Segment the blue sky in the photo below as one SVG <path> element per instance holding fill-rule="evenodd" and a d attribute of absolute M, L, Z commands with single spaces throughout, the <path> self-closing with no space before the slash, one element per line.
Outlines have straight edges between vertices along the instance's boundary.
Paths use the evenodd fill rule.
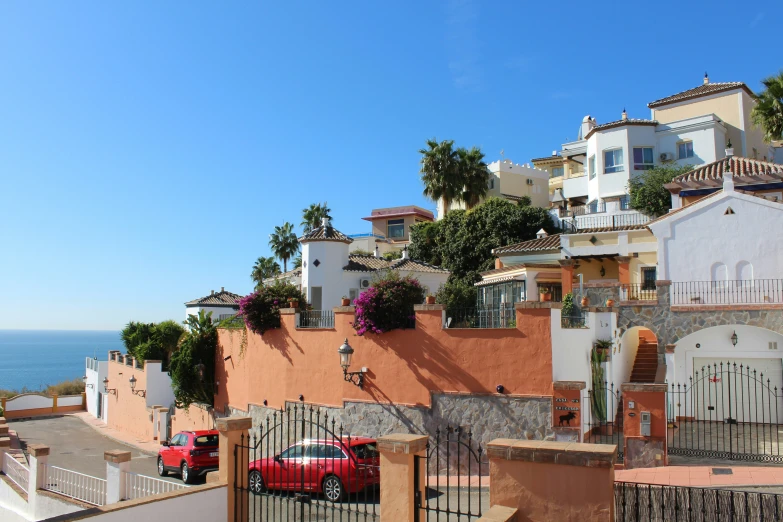
<path fill-rule="evenodd" d="M 599 3 L 530 2 L 287 2 L 103 1 L 35 2 L 6 0 L 0 10 L 0 329 L 118 329 L 129 320 L 154 321 L 184 317 L 184 302 L 223 287 L 240 294 L 251 291 L 250 270 L 256 257 L 269 254 L 268 233 L 284 221 L 301 222 L 301 209 L 313 202 L 328 201 L 338 228 L 347 233 L 367 232 L 370 224 L 361 220 L 372 208 L 408 204 L 435 207 L 421 196 L 417 151 L 428 137 L 455 139 L 462 146 L 480 146 L 491 162 L 504 155 L 518 163 L 547 154 L 575 136 L 580 119 L 589 112 L 601 122 L 617 119 L 625 106 L 631 117 L 649 117 L 648 101 L 699 85 L 706 70 L 713 81 L 743 81 L 756 91 L 760 80 L 782 66 L 774 61 L 781 28 L 778 2 L 760 1 L 743 10 L 724 2 Z"/>

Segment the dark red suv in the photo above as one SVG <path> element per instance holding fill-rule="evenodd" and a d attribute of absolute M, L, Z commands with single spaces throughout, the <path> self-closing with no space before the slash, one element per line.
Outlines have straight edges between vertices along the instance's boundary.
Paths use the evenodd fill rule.
<path fill-rule="evenodd" d="M 180 432 L 167 442 L 163 442 L 159 450 L 157 465 L 159 476 L 166 476 L 169 471 L 179 473 L 184 483 L 192 483 L 197 476 L 203 475 L 209 471 L 217 470 L 219 466 L 218 442 L 219 438 L 217 430 L 202 430 L 200 431 L 188 431 Z"/>
<path fill-rule="evenodd" d="M 348 494 L 361 491 L 369 487 L 377 486 L 380 482 L 379 465 L 379 456 L 374 439 L 361 437 L 346 439 L 308 439 L 291 446 L 274 457 L 256 460 L 250 463 L 249 488 L 256 495 L 268 490 L 303 490 L 323 494 L 329 501 L 336 502 L 342 500 Z"/>

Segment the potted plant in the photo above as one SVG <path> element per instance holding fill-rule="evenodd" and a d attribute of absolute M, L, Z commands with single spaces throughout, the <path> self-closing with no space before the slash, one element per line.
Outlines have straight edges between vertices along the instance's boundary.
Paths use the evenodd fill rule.
<path fill-rule="evenodd" d="M 581 299 L 580 303 L 582 308 L 589 306 L 589 299 L 587 296 L 583 296 Z"/>
<path fill-rule="evenodd" d="M 613 307 L 615 304 L 615 300 L 611 298 L 607 298 L 606 303 L 606 307 Z"/>
<path fill-rule="evenodd" d="M 552 295 L 550 287 L 545 285 L 539 285 L 539 289 L 540 301 L 545 302 L 551 301 L 552 297 Z"/>
<path fill-rule="evenodd" d="M 427 295 L 426 298 L 426 304 L 430 305 L 435 304 L 436 299 L 434 295 Z"/>
<path fill-rule="evenodd" d="M 297 308 L 299 307 L 299 303 L 298 299 L 292 298 L 291 298 L 288 300 L 289 308 Z"/>
<path fill-rule="evenodd" d="M 610 339 L 600 339 L 595 341 L 594 346 L 595 350 L 603 357 L 606 357 L 613 345 L 613 341 Z"/>
<path fill-rule="evenodd" d="M 341 306 L 345 307 L 351 305 L 351 301 L 348 297 L 344 296 L 342 296 L 341 301 Z"/>

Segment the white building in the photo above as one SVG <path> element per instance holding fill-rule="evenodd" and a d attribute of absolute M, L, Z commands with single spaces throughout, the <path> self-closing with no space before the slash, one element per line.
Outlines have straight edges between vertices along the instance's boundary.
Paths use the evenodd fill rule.
<path fill-rule="evenodd" d="M 99 361 L 97 358 L 87 357 L 85 364 L 85 390 L 87 410 L 94 417 L 106 420 L 105 412 L 103 408 L 103 381 L 108 375 L 108 361 Z"/>
<path fill-rule="evenodd" d="M 293 285 L 301 290 L 302 284 L 302 268 L 300 267 L 265 279 L 262 282 L 264 286 L 268 286 L 273 285 L 277 282 L 284 282 Z"/>
<path fill-rule="evenodd" d="M 449 274 L 447 270 L 407 258 L 407 249 L 403 249 L 403 258 L 389 262 L 378 255 L 350 255 L 349 251 L 352 239 L 332 227 L 326 219 L 322 225 L 299 239 L 302 246 L 302 290 L 308 302 L 314 310 L 327 310 L 339 305 L 343 296 L 354 300 L 362 290 L 368 288 L 374 275 L 385 270 L 394 270 L 403 276 L 410 275 L 416 278 L 433 295 L 446 280 Z"/>
<path fill-rule="evenodd" d="M 210 294 L 201 298 L 186 302 L 186 318 L 191 315 L 197 316 L 202 309 L 205 313 L 212 312 L 212 320 L 216 321 L 230 317 L 236 314 L 239 309 L 239 301 L 243 296 L 226 291 L 222 286 L 220 292 L 215 292 L 213 289 Z"/>

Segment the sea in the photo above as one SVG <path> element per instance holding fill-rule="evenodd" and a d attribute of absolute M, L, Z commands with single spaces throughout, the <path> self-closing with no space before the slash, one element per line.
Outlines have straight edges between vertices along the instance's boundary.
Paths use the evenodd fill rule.
<path fill-rule="evenodd" d="M 0 330 L 0 389 L 37 391 L 45 389 L 48 385 L 83 377 L 85 373 L 85 357 L 96 357 L 100 360 L 107 360 L 109 350 L 125 350 L 118 331 L 10 330 Z"/>

